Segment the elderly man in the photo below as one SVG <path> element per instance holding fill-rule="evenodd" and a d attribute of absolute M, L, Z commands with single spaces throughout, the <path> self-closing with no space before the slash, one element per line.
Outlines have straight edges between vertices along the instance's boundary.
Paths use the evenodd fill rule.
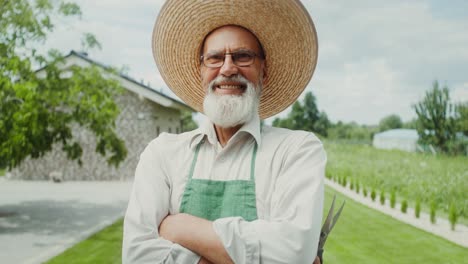
<path fill-rule="evenodd" d="M 197 130 L 177 135 L 164 133 L 150 143 L 141 155 L 127 212 L 125 217 L 123 251 L 123 263 L 312 263 L 316 259 L 323 205 L 323 180 L 326 156 L 321 143 L 312 133 L 262 126 L 260 119 L 276 114 L 294 102 L 308 83 L 315 68 L 317 57 L 317 41 L 312 19 L 298 0 L 207 0 L 203 1 L 169 0 L 162 8 L 155 26 L 153 37 L 153 51 L 158 68 L 169 87 L 187 103 L 207 116 L 209 121 Z"/>

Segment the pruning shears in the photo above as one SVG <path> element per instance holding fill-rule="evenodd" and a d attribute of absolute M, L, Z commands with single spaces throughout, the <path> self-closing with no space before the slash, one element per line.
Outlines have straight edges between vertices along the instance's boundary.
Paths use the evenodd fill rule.
<path fill-rule="evenodd" d="M 333 216 L 336 194 L 333 198 L 333 200 L 326 219 L 322 227 L 320 235 L 318 250 L 317 255 L 320 259 L 320 262 L 323 264 L 323 256 L 324 246 L 329 234 L 335 225 L 342 211 L 345 204 L 345 202 L 344 201 L 337 213 Z"/>

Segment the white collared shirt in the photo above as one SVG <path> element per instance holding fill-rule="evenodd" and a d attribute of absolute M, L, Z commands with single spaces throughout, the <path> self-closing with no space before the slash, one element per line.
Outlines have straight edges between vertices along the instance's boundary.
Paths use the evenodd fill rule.
<path fill-rule="evenodd" d="M 248 222 L 239 217 L 228 217 L 213 221 L 213 227 L 234 263 L 312 263 L 316 255 L 319 239 L 324 197 L 324 173 L 326 162 L 326 155 L 320 140 L 313 133 L 265 126 L 260 131 L 260 121 L 258 117 L 246 124 L 231 138 L 223 149 L 219 143 L 213 125 L 208 122 L 197 130 L 181 134 L 162 134 L 148 145 L 141 155 L 136 171 L 132 192 L 125 218 L 123 246 L 123 263 L 198 263 L 200 256 L 181 246 L 159 237 L 158 228 L 163 219 L 169 214 L 178 214 L 196 145 L 202 140 L 206 139 L 201 147 L 194 173 L 193 178 L 220 180 L 249 179 L 252 150 L 255 141 L 258 145 L 255 169 L 256 197 L 258 220 Z"/>

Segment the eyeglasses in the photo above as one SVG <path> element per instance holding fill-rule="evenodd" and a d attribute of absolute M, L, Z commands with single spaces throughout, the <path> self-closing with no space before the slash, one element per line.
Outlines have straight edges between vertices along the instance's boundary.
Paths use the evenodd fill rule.
<path fill-rule="evenodd" d="M 252 51 L 246 50 L 241 51 L 222 53 L 215 53 L 204 55 L 200 57 L 201 62 L 207 67 L 212 68 L 218 68 L 223 66 L 225 59 L 226 55 L 230 55 L 234 64 L 239 67 L 244 67 L 252 65 L 257 57 L 263 58 L 263 56 L 259 55 Z"/>

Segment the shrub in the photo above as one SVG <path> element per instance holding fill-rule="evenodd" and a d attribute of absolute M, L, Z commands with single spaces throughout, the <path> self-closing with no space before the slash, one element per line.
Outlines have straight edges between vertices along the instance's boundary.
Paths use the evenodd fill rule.
<path fill-rule="evenodd" d="M 353 190 L 354 190 L 354 182 L 352 179 L 350 182 L 350 189 Z"/>
<path fill-rule="evenodd" d="M 406 213 L 407 211 L 408 204 L 406 200 L 403 200 L 401 206 L 401 212 Z"/>
<path fill-rule="evenodd" d="M 420 216 L 421 207 L 421 203 L 419 199 L 416 200 L 415 209 L 415 214 L 416 218 L 419 218 Z"/>
<path fill-rule="evenodd" d="M 346 176 L 344 176 L 342 182 L 342 186 L 345 187 L 346 187 L 347 183 L 347 180 Z"/>
<path fill-rule="evenodd" d="M 375 201 L 376 195 L 376 193 L 374 189 L 372 189 L 371 194 L 370 193 L 372 201 Z"/>
<path fill-rule="evenodd" d="M 457 220 L 458 217 L 455 204 L 453 203 L 451 203 L 449 210 L 449 220 L 451 225 L 451 229 L 454 231 Z"/>
<path fill-rule="evenodd" d="M 433 201 L 430 206 L 430 220 L 432 224 L 436 223 L 436 213 L 437 205 L 435 201 Z"/>
<path fill-rule="evenodd" d="M 368 193 L 366 188 L 364 186 L 363 191 L 364 197 L 367 197 Z"/>
<path fill-rule="evenodd" d="M 396 191 L 394 190 L 393 189 L 390 195 L 390 204 L 391 208 L 395 208 L 396 202 Z"/>
<path fill-rule="evenodd" d="M 358 181 L 356 181 L 356 184 L 355 189 L 356 193 L 358 193 L 359 195 L 360 189 L 360 185 Z"/>

